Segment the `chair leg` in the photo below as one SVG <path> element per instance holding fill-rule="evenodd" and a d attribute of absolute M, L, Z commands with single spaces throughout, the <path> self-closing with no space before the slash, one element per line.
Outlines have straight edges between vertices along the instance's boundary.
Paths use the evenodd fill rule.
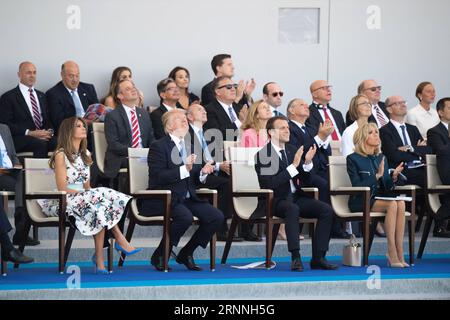
<path fill-rule="evenodd" d="M 369 237 L 370 239 L 370 232 L 369 227 L 370 220 L 369 222 L 363 221 L 363 262 L 364 266 L 368 266 L 369 246 L 369 241 L 370 243 Z"/>
<path fill-rule="evenodd" d="M 369 240 L 369 245 L 368 252 L 370 252 L 371 248 L 373 243 L 374 237 L 375 232 L 378 221 L 373 221 L 370 226 L 369 231 L 370 229 Z"/>
<path fill-rule="evenodd" d="M 216 238 L 217 238 L 216 234 L 214 234 L 211 239 L 210 244 L 210 269 L 211 271 L 215 271 L 215 267 L 216 251 Z"/>
<path fill-rule="evenodd" d="M 33 238 L 34 240 L 38 240 L 39 236 L 38 228 L 37 226 L 33 226 Z"/>
<path fill-rule="evenodd" d="M 409 248 L 409 263 L 412 267 L 414 264 L 414 249 L 415 233 L 414 220 L 409 220 L 408 223 L 408 228 Z"/>
<path fill-rule="evenodd" d="M 114 261 L 113 252 L 113 241 L 115 241 L 111 238 L 109 241 L 109 246 L 107 250 L 108 252 L 108 272 L 111 273 L 113 272 L 113 259 Z"/>
<path fill-rule="evenodd" d="M 425 224 L 421 240 L 418 252 L 417 258 L 420 259 L 421 259 L 424 251 L 428 236 L 431 229 L 431 226 L 433 222 L 433 217 L 430 215 L 428 215 L 427 218 L 426 224 Z"/>
<path fill-rule="evenodd" d="M 129 222 L 125 237 L 128 242 L 130 242 L 133 234 L 136 223 L 135 222 L 133 219 L 130 219 Z M 126 258 L 125 254 L 121 252 L 120 255 L 118 265 L 120 267 L 122 267 L 124 263 Z"/>
<path fill-rule="evenodd" d="M 70 226 L 66 241 L 64 257 L 64 266 L 66 265 L 71 248 L 71 247 L 76 230 L 75 228 L 71 227 Z"/>
<path fill-rule="evenodd" d="M 273 222 L 270 220 L 272 219 L 265 218 L 267 219 L 266 226 L 266 255 L 265 266 L 268 271 L 270 269 L 271 259 L 272 249 L 273 251 L 272 244 L 272 237 L 274 237 L 274 235 L 272 232 Z"/>
<path fill-rule="evenodd" d="M 315 248 L 316 243 L 315 236 L 315 229 L 316 223 L 310 223 L 309 230 L 309 236 L 310 234 L 312 248 Z"/>
<path fill-rule="evenodd" d="M 168 272 L 169 271 L 169 267 L 168 263 L 170 255 L 169 248 L 170 250 L 170 221 L 165 221 L 165 223 L 163 229 L 163 264 L 164 272 Z"/>
<path fill-rule="evenodd" d="M 224 246 L 223 256 L 222 254 L 221 264 L 225 264 L 231 247 L 232 241 L 233 236 L 236 230 L 238 224 L 237 219 L 235 216 L 233 216 L 229 231 L 228 230 L 228 235 L 225 247 Z"/>
<path fill-rule="evenodd" d="M 423 215 L 418 215 L 417 222 L 415 228 L 415 232 L 419 232 L 420 230 L 421 225 L 423 220 Z M 425 212 L 422 212 L 422 214 L 425 214 Z"/>

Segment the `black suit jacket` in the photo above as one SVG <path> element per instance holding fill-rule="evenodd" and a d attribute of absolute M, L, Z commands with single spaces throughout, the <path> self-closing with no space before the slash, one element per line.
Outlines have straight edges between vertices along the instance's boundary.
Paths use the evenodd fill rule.
<path fill-rule="evenodd" d="M 152 123 L 153 131 L 155 139 L 159 139 L 165 136 L 164 128 L 162 122 L 162 115 L 168 111 L 165 106 L 161 103 L 159 107 L 151 112 L 150 114 L 150 118 Z M 182 109 L 181 104 L 179 107 L 177 104 L 177 107 Z"/>
<path fill-rule="evenodd" d="M 310 115 L 306 122 L 306 123 L 310 125 L 313 130 L 313 134 L 316 135 L 318 131 L 321 122 L 323 124 L 323 120 L 319 112 L 318 107 L 316 104 L 312 103 L 309 108 L 310 112 Z M 331 112 L 331 113 L 339 130 L 341 137 L 346 127 L 343 117 L 340 111 L 337 110 L 329 106 L 327 106 L 327 111 Z"/>
<path fill-rule="evenodd" d="M 418 141 L 423 139 L 417 127 L 409 124 L 405 123 L 406 127 L 414 152 L 406 152 L 398 150 L 398 147 L 404 146 L 403 141 L 392 122 L 389 122 L 379 130 L 382 143 L 382 152 L 386 157 L 391 168 L 397 167 L 402 162 L 408 162 L 416 160 L 420 157 L 424 160 L 426 154 L 431 152 L 431 148 L 427 146 L 417 146 Z"/>
<path fill-rule="evenodd" d="M 167 135 L 162 138 L 153 142 L 150 147 L 148 156 L 149 174 L 148 190 L 171 190 L 172 194 L 171 204 L 173 205 L 184 202 L 187 191 L 189 191 L 192 200 L 200 202 L 204 202 L 196 196 L 195 185 L 200 173 L 201 167 L 199 164 L 194 164 L 189 177 L 184 179 L 180 179 L 180 168 L 183 164 L 181 157 L 175 144 L 169 135 Z"/>
<path fill-rule="evenodd" d="M 50 119 L 56 132 L 64 119 L 76 116 L 76 109 L 71 95 L 64 85 L 62 81 L 60 81 L 53 87 L 46 92 L 48 106 Z M 89 105 L 99 102 L 94 86 L 91 84 L 80 82 L 77 91 L 84 110 L 87 110 Z"/>
<path fill-rule="evenodd" d="M 122 105 L 118 105 L 115 109 L 107 114 L 105 118 L 105 136 L 108 144 L 105 159 L 105 174 L 109 177 L 116 177 L 121 167 L 121 163 L 128 155 L 128 148 L 131 147 L 132 139 L 131 127 L 125 110 Z M 152 126 L 148 112 L 142 108 L 135 108 L 140 130 L 143 148 L 148 148 L 153 141 L 154 140 Z"/>
<path fill-rule="evenodd" d="M 204 131 L 207 131 L 209 129 L 216 129 L 220 131 L 222 135 L 224 141 L 236 141 L 237 139 L 237 132 L 238 128 L 236 126 L 231 120 L 227 112 L 223 108 L 216 98 L 214 101 L 207 105 L 205 108 L 207 112 L 207 121 L 204 125 Z M 233 103 L 232 105 L 237 117 L 238 117 L 239 113 L 242 108 L 242 105 Z M 226 134 L 227 130 L 234 130 L 236 133 L 233 138 L 233 140 L 229 140 Z"/>
<path fill-rule="evenodd" d="M 450 140 L 449 133 L 445 126 L 440 122 L 439 124 L 432 128 L 428 130 L 427 135 L 427 143 L 431 148 L 434 154 L 436 154 L 437 168 L 439 175 L 441 179 L 443 184 L 450 184 Z"/>
<path fill-rule="evenodd" d="M 331 147 L 329 144 L 327 149 L 321 148 L 318 146 L 311 132 L 312 128 L 308 125 L 306 125 L 305 134 L 296 124 L 289 120 L 290 138 L 289 144 L 294 145 L 297 149 L 304 145 L 304 150 L 303 159 L 306 153 L 313 144 L 318 148 L 316 154 L 313 159 L 314 169 L 312 169 L 316 172 L 326 172 L 328 167 L 328 158 L 331 154 Z"/>
<path fill-rule="evenodd" d="M 0 111 L 1 115 L 0 122 L 9 126 L 13 138 L 25 135 L 26 130 L 37 130 L 30 110 L 18 86 L 13 89 L 3 94 L 0 99 Z M 41 110 L 42 124 L 42 128 L 46 129 L 51 128 L 48 116 L 47 103 L 44 93 L 35 89 L 35 92 L 39 102 L 39 106 Z"/>
<path fill-rule="evenodd" d="M 293 200 L 290 183 L 291 178 L 294 182 L 298 193 L 301 193 L 300 185 L 304 184 L 308 184 L 310 176 L 309 172 L 305 172 L 302 167 L 303 165 L 303 160 L 297 168 L 299 174 L 292 178 L 287 170 L 287 165 L 282 162 L 272 145 L 272 143 L 268 143 L 255 155 L 255 169 L 257 173 L 260 187 L 264 189 L 272 189 L 274 193 L 273 208 L 276 208 L 280 200 Z M 297 150 L 294 146 L 286 143 L 285 148 L 288 165 L 292 163 L 295 154 Z M 254 218 L 261 216 L 265 213 L 260 209 L 265 207 L 265 201 L 261 197 L 258 202 L 258 206 L 252 216 Z M 301 179 L 301 183 L 297 180 Z"/>
<path fill-rule="evenodd" d="M 386 109 L 385 104 L 385 103 L 380 101 L 378 104 L 381 110 L 387 117 L 389 120 L 389 114 Z M 346 125 L 347 127 L 351 125 L 354 121 L 355 120 L 351 120 L 350 116 L 348 111 L 347 110 L 346 117 Z M 368 122 L 378 123 L 377 122 L 375 118 L 372 113 L 372 115 L 369 117 Z"/>

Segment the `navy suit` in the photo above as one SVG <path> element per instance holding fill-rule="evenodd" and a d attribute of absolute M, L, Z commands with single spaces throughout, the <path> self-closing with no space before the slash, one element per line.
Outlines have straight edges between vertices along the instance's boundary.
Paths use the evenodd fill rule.
<path fill-rule="evenodd" d="M 56 139 L 52 138 L 48 142 L 25 134 L 27 130 L 37 130 L 36 126 L 34 122 L 33 117 L 22 93 L 20 90 L 19 85 L 13 89 L 3 94 L 0 99 L 0 113 L 2 114 L 0 122 L 9 126 L 14 142 L 16 152 L 33 152 L 35 157 L 47 157 L 48 151 L 53 151 L 56 146 Z M 48 110 L 46 98 L 44 93 L 35 89 L 35 95 L 38 99 L 41 112 L 42 127 L 38 129 L 47 129 L 52 128 L 48 115 Z"/>
<path fill-rule="evenodd" d="M 237 135 L 233 135 L 233 140 L 228 139 L 232 136 L 227 137 L 227 132 L 237 132 L 238 129 L 235 124 L 231 120 L 228 114 L 216 98 L 211 103 L 205 106 L 205 109 L 207 113 L 207 121 L 204 125 L 204 130 L 213 129 L 219 130 L 222 135 L 224 141 L 237 141 Z M 233 101 L 232 105 L 237 117 L 242 108 L 242 105 L 236 104 Z M 216 149 L 220 146 L 215 145 Z"/>
<path fill-rule="evenodd" d="M 257 173 L 259 182 L 261 188 L 272 189 L 274 193 L 273 206 L 273 215 L 285 218 L 285 226 L 289 252 L 299 250 L 299 241 L 298 236 L 300 231 L 298 221 L 299 217 L 312 218 L 317 218 L 318 222 L 316 227 L 315 238 L 313 250 L 313 259 L 323 257 L 328 249 L 333 216 L 333 210 L 327 203 L 306 197 L 299 188 L 302 183 L 307 183 L 310 177 L 309 172 L 304 172 L 301 163 L 297 169 L 300 173 L 292 178 L 287 170 L 288 165 L 292 163 L 297 149 L 293 146 L 289 144 L 284 145 L 287 158 L 287 164 L 282 161 L 273 147 L 272 143 L 268 143 L 255 155 L 255 169 Z M 256 218 L 265 214 L 265 202 L 261 198 L 258 202 L 258 206 L 252 216 Z M 292 194 L 290 181 L 292 179 L 297 189 L 296 193 Z"/>
<path fill-rule="evenodd" d="M 56 132 L 57 132 L 61 123 L 64 119 L 76 116 L 76 109 L 71 94 L 61 80 L 53 87 L 46 92 L 46 94 L 49 110 L 50 119 Z M 85 111 L 86 111 L 89 105 L 99 102 L 96 91 L 93 85 L 91 84 L 80 82 L 77 89 L 78 95 Z"/>
<path fill-rule="evenodd" d="M 309 108 L 310 112 L 310 115 L 306 122 L 306 123 L 310 125 L 313 130 L 313 134 L 316 135 L 318 131 L 320 124 L 324 122 L 321 116 L 318 108 L 320 107 L 314 103 L 312 103 Z M 346 125 L 342 115 L 341 112 L 333 108 L 328 105 L 327 107 L 327 111 L 330 112 L 335 121 L 337 128 L 340 133 L 341 137 L 346 127 Z"/>
<path fill-rule="evenodd" d="M 121 167 L 126 167 L 126 162 L 128 154 L 128 148 L 132 146 L 132 135 L 130 123 L 126 111 L 122 105 L 118 105 L 115 109 L 107 114 L 105 118 L 105 136 L 108 144 L 105 156 L 105 175 L 114 178 L 116 177 Z M 148 148 L 154 139 L 153 134 L 152 125 L 150 121 L 149 113 L 145 109 L 139 108 L 135 108 L 137 118 L 142 141 L 142 148 Z"/>
<path fill-rule="evenodd" d="M 205 248 L 214 233 L 219 229 L 223 222 L 223 213 L 208 203 L 198 198 L 195 191 L 195 184 L 201 169 L 200 165 L 194 164 L 189 177 L 184 179 L 180 179 L 180 167 L 184 165 L 176 145 L 168 135 L 151 143 L 148 157 L 149 173 L 149 190 L 168 190 L 172 191 L 171 206 L 170 245 L 176 246 L 182 236 L 192 223 L 194 215 L 200 220 L 200 226 L 196 231 L 189 242 L 193 242 Z M 138 203 L 141 213 L 146 216 L 151 216 L 162 215 L 164 211 L 162 200 L 145 200 Z M 186 196 L 188 191 L 190 195 L 189 199 Z"/>
<path fill-rule="evenodd" d="M 165 136 L 167 134 L 165 134 L 162 122 L 162 115 L 168 111 L 166 107 L 165 106 L 161 104 L 158 108 L 154 110 L 150 113 L 150 117 L 152 124 L 155 139 L 159 139 Z"/>

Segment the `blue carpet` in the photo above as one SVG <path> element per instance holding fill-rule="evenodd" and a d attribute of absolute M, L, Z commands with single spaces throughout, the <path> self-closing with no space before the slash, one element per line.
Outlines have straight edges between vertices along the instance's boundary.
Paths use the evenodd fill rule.
<path fill-rule="evenodd" d="M 81 269 L 80 288 L 100 288 L 123 287 L 188 285 L 257 283 L 286 282 L 341 281 L 366 280 L 371 273 L 364 267 L 346 267 L 341 264 L 341 257 L 328 257 L 329 260 L 339 264 L 339 271 L 310 270 L 308 257 L 303 258 L 305 269 L 303 273 L 290 272 L 290 258 L 282 258 L 274 259 L 278 265 L 272 270 L 257 269 L 243 270 L 230 267 L 234 265 L 242 265 L 261 260 L 257 259 L 230 259 L 226 265 L 216 264 L 216 272 L 209 272 L 209 260 L 200 260 L 196 262 L 203 267 L 205 271 L 195 272 L 189 271 L 183 266 L 170 260 L 171 272 L 165 273 L 156 271 L 145 261 L 127 261 L 123 268 L 114 267 L 114 273 L 107 275 L 96 275 L 91 264 L 86 262 L 70 263 L 66 266 L 76 265 Z M 71 272 L 60 275 L 57 271 L 57 264 L 49 263 L 37 263 L 22 266 L 17 270 L 12 270 L 12 264 L 8 264 L 8 275 L 0 278 L 0 290 L 67 289 L 66 281 L 72 276 Z M 386 262 L 386 258 L 381 256 L 371 256 L 370 265 L 379 265 L 381 279 L 413 279 L 450 278 L 450 255 L 431 255 L 424 255 L 423 260 L 416 260 L 413 268 L 388 268 Z"/>

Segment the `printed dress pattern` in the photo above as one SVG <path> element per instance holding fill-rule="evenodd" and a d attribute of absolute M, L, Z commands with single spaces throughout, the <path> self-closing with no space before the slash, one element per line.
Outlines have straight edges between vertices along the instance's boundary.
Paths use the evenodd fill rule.
<path fill-rule="evenodd" d="M 82 234 L 87 236 L 96 234 L 106 227 L 110 229 L 118 223 L 124 213 L 126 205 L 132 197 L 109 188 L 100 187 L 72 194 L 67 194 L 67 214 L 75 218 L 75 223 L 77 228 Z M 67 183 L 80 186 L 90 178 L 89 166 L 85 165 L 79 154 L 72 165 L 65 155 L 65 159 L 67 172 Z M 57 200 L 38 200 L 44 213 L 48 216 L 58 216 L 58 212 L 59 204 Z"/>

